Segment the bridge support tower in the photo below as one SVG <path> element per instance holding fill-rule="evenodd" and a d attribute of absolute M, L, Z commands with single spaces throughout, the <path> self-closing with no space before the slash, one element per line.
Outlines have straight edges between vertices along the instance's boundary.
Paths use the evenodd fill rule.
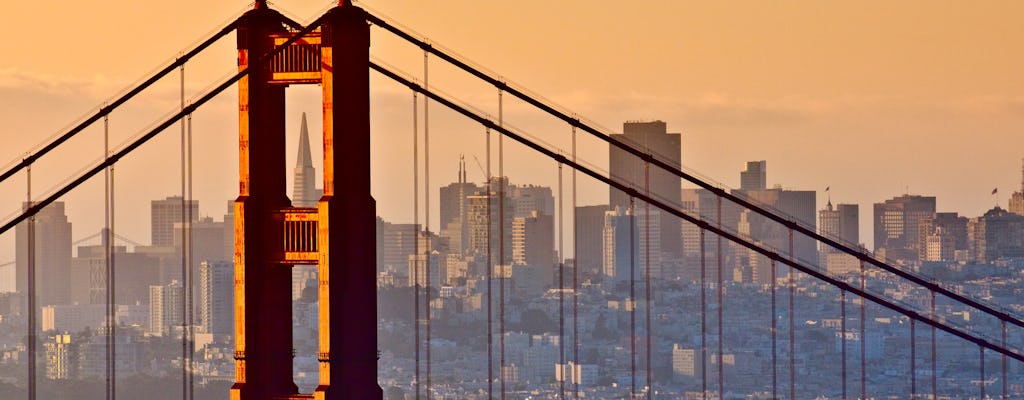
<path fill-rule="evenodd" d="M 322 26 L 263 64 L 256 61 L 295 34 L 285 18 L 262 1 L 240 18 L 237 30 L 238 67 L 253 69 L 239 84 L 239 195 L 234 204 L 235 254 L 235 341 L 236 381 L 229 392 L 231 400 L 300 399 L 382 399 L 382 393 L 377 383 L 375 203 L 370 194 L 369 61 L 369 28 L 364 11 L 345 0 L 324 15 Z M 319 84 L 323 93 L 323 195 L 316 208 L 293 208 L 285 192 L 285 88 L 294 84 Z M 291 265 L 316 264 L 318 269 L 319 331 L 319 385 L 312 394 L 299 394 L 292 378 Z"/>

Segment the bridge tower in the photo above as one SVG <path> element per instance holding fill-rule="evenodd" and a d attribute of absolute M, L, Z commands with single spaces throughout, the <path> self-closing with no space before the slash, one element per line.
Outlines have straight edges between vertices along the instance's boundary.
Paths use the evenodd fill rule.
<path fill-rule="evenodd" d="M 240 18 L 237 28 L 238 69 L 252 68 L 248 76 L 239 80 L 239 195 L 234 204 L 235 238 L 235 339 L 236 381 L 230 392 L 231 400 L 298 399 L 382 399 L 382 393 L 377 383 L 376 291 L 375 280 L 375 203 L 370 194 L 369 68 L 369 27 L 364 11 L 345 0 L 324 15 L 322 26 L 263 64 L 254 61 L 289 39 L 297 28 L 279 13 L 268 8 L 265 0 L 256 0 L 255 7 Z M 294 84 L 320 84 L 323 95 L 323 195 L 315 208 L 293 207 L 286 195 L 285 134 L 285 88 Z M 298 394 L 292 376 L 293 360 L 290 265 L 318 264 L 319 333 L 319 385 L 312 394 Z"/>

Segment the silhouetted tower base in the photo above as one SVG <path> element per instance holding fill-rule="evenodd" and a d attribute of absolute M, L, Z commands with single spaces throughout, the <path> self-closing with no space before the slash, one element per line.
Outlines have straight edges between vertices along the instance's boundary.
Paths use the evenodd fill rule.
<path fill-rule="evenodd" d="M 284 17 L 258 0 L 255 7 L 240 18 L 238 28 L 238 68 L 254 68 L 239 84 L 240 191 L 234 207 L 235 221 L 236 382 L 231 389 L 232 400 L 295 399 L 382 399 L 382 392 L 377 383 L 375 203 L 370 194 L 369 69 L 369 29 L 364 11 L 346 1 L 326 13 L 320 29 L 306 36 L 263 65 L 250 64 L 292 36 Z M 324 193 L 316 208 L 293 208 L 285 193 L 285 88 L 291 84 L 320 84 L 323 90 Z M 317 264 L 319 277 L 319 385 L 312 394 L 299 394 L 292 378 L 292 331 L 290 265 Z"/>

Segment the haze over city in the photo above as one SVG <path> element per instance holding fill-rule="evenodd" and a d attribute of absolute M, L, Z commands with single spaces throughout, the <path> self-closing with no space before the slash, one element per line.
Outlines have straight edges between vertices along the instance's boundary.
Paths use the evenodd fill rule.
<path fill-rule="evenodd" d="M 702 2 L 522 1 L 363 1 L 355 4 L 386 17 L 430 42 L 612 134 L 653 135 L 651 152 L 665 161 L 679 159 L 683 170 L 783 210 L 827 234 L 840 236 L 841 212 L 853 210 L 853 239 L 874 254 L 931 274 L 948 274 L 991 299 L 1020 281 L 1024 251 L 1024 188 L 1024 31 L 1022 2 L 992 1 L 968 5 L 922 1 L 844 4 L 807 1 L 719 3 Z M 636 306 L 611 288 L 625 281 L 618 241 L 627 213 L 605 184 L 580 176 L 576 206 L 602 206 L 594 243 L 576 243 L 571 215 L 556 215 L 555 199 L 567 211 L 569 174 L 554 161 L 505 138 L 501 155 L 482 127 L 432 101 L 425 110 L 423 95 L 370 70 L 371 186 L 381 231 L 396 235 L 399 250 L 384 250 L 378 233 L 378 253 L 409 251 L 403 229 L 416 220 L 443 242 L 438 280 L 448 285 L 436 308 L 441 326 L 481 317 L 480 271 L 498 271 L 476 265 L 489 245 L 472 244 L 471 208 L 492 201 L 444 191 L 456 184 L 482 192 L 487 175 L 507 176 L 520 248 L 507 276 L 516 283 L 517 312 L 548 310 L 556 265 L 534 276 L 522 247 L 527 224 L 542 224 L 541 240 L 552 246 L 530 260 L 573 257 L 575 246 L 604 253 L 583 267 L 588 286 L 579 296 L 618 298 L 590 308 L 603 318 Z M 113 0 L 41 5 L 20 1 L 6 6 L 8 32 L 30 39 L 0 41 L 0 54 L 16 55 L 0 61 L 0 164 L 5 170 L 253 6 L 249 3 L 188 1 L 147 3 Z M 231 202 L 239 195 L 239 90 L 234 86 L 115 166 L 116 231 L 137 249 L 156 244 L 155 202 L 189 190 L 208 222 L 229 226 Z M 371 29 L 371 59 L 468 105 L 567 156 L 574 141 L 571 128 L 376 27 Z M 239 69 L 233 33 L 109 117 L 110 143 L 116 149 Z M 315 186 L 323 185 L 321 87 L 293 85 L 286 91 L 285 187 L 297 202 L 299 131 L 307 121 Z M 695 235 L 666 214 L 657 223 L 662 247 L 639 268 L 655 272 L 668 298 L 693 300 L 694 266 L 705 263 L 693 253 Z M 36 200 L 103 157 L 103 129 L 100 123 L 32 166 L 32 194 Z M 393 341 L 402 330 L 406 311 L 387 307 L 409 287 L 434 286 L 408 274 L 417 261 L 403 253 L 377 265 L 381 334 Z M 96 178 L 62 198 L 74 245 L 97 245 L 104 216 L 103 180 Z M 726 248 L 727 280 L 738 296 L 724 300 L 733 310 L 767 292 L 766 258 L 737 248 Z M 607 144 L 580 134 L 577 157 L 596 171 L 639 179 L 632 161 L 617 161 Z M 782 249 L 781 235 L 749 213 L 725 210 L 728 228 Z M 853 277 L 854 265 L 809 241 L 797 243 L 796 255 L 833 274 Z M 280 1 L 270 6 L 305 25 L 338 2 Z M 0 216 L 14 217 L 26 199 L 26 182 L 20 175 L 0 184 Z M 0 293 L 15 291 L 15 234 L 0 235 Z M 711 206 L 685 203 L 706 196 L 684 181 L 682 203 L 654 182 L 654 194 L 708 219 Z M 403 348 L 383 355 L 381 374 L 400 387 L 409 362 Z M 872 218 L 882 202 L 886 211 L 908 206 L 928 215 L 901 217 L 898 244 L 892 226 Z M 293 275 L 295 313 L 316 312 L 316 304 L 303 289 L 316 275 Z M 189 189 L 183 187 L 179 133 L 189 131 L 194 141 Z M 683 350 L 688 340 L 664 336 L 654 346 L 676 358 Z M 811 330 L 834 325 L 832 303 L 806 321 Z M 796 302 L 807 305 L 835 289 L 815 281 Z M 1011 238 L 998 244 L 977 226 L 997 220 Z M 481 344 L 447 331 L 453 348 L 462 351 Z M 622 327 L 609 322 L 610 332 L 585 332 L 613 344 Z M 886 338 L 906 339 L 889 321 L 875 321 Z M 915 302 L 924 295 L 895 282 L 879 279 Z M 170 339 L 175 330 L 149 324 L 144 334 Z M 622 378 L 601 365 L 600 386 Z M 680 312 L 647 300 L 643 312 Z M 680 394 L 696 383 L 673 372 Z M 994 283 L 977 284 L 977 271 L 993 272 Z M 430 146 L 410 139 L 429 128 Z M 161 268 L 161 290 L 174 287 Z M 835 213 L 831 207 L 840 203 L 860 206 Z M 635 237 L 646 247 L 653 242 L 648 232 Z M 567 338 L 543 336 L 544 347 Z M 532 328 L 520 320 L 528 342 Z M 954 376 L 946 388 L 961 389 Z M 841 332 L 844 362 L 847 333 Z"/>

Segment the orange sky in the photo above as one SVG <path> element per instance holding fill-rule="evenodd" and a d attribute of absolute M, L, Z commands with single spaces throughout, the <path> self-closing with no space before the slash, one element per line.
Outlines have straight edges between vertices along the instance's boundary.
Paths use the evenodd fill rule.
<path fill-rule="evenodd" d="M 938 197 L 938 209 L 976 216 L 994 204 L 991 188 L 999 187 L 1002 204 L 1020 186 L 1024 139 L 1024 34 L 1023 2 L 872 1 L 862 2 L 776 1 L 772 2 L 638 1 L 367 1 L 363 4 L 561 105 L 616 131 L 624 120 L 664 119 L 672 131 L 683 132 L 683 165 L 730 186 L 738 186 L 738 173 L 746 160 L 768 160 L 769 184 L 820 191 L 831 185 L 833 201 L 861 203 L 862 240 L 870 240 L 870 204 L 908 191 Z M 6 39 L 0 42 L 0 139 L 0 164 L 6 164 L 176 55 L 247 8 L 242 2 L 185 0 L 159 2 L 115 1 L 40 3 L 17 1 L 4 5 Z M 411 218 L 411 208 L 396 200 L 409 190 L 411 99 L 406 91 L 374 75 L 375 180 L 375 191 L 383 215 L 402 222 Z M 204 214 L 219 216 L 236 192 L 234 92 L 229 92 L 196 118 L 197 168 L 212 170 L 195 188 Z M 176 170 L 154 173 L 148 160 L 177 161 L 177 137 L 161 139 L 136 160 L 125 161 L 121 204 L 141 203 L 181 191 Z M 446 115 L 435 106 L 432 111 L 432 187 L 454 180 L 457 153 L 485 158 L 479 128 Z M 117 143 L 177 106 L 177 82 L 169 79 L 130 111 L 111 117 Z M 233 40 L 226 40 L 186 72 L 190 97 L 234 69 Z M 494 113 L 496 92 L 432 63 L 431 85 L 459 95 Z M 505 120 L 560 146 L 567 145 L 569 130 L 509 102 Z M 373 54 L 417 75 L 421 73 L 421 54 L 374 29 Z M 49 182 L 46 167 L 39 166 L 40 189 L 56 184 L 61 167 L 77 171 L 84 161 L 99 157 L 97 129 L 91 143 L 57 156 Z M 554 185 L 555 167 L 525 156 L 515 161 L 510 149 L 509 173 L 514 182 Z M 297 129 L 299 112 L 318 110 L 316 90 L 305 88 L 290 92 L 289 129 Z M 281 0 L 273 5 L 302 21 L 310 19 L 331 3 Z M 69 208 L 74 222 L 86 225 L 95 220 L 96 194 L 82 194 L 81 206 Z M 25 181 L 4 184 L 0 216 L 15 211 Z M 605 202 L 605 189 L 583 185 L 585 203 Z M 607 164 L 605 152 L 595 146 L 584 156 L 598 165 Z M 148 242 L 148 227 L 129 228 L 128 236 Z M 124 214 L 148 221 L 148 206 Z M 480 178 L 471 157 L 470 178 Z M 76 228 L 75 238 L 89 234 Z"/>

